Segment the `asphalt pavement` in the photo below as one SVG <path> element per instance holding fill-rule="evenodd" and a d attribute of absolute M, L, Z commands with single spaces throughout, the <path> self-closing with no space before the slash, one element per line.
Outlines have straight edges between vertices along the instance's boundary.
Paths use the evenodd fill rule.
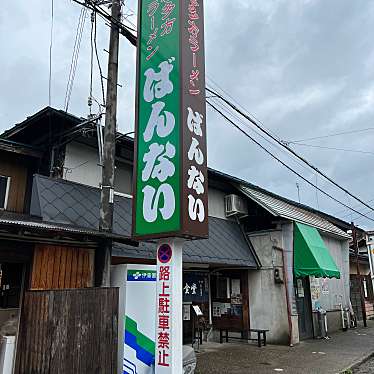
<path fill-rule="evenodd" d="M 339 332 L 331 335 L 331 339 L 327 340 L 316 339 L 304 341 L 294 347 L 270 345 L 259 348 L 254 344 L 231 342 L 222 344 L 216 343 L 204 343 L 200 348 L 201 352 L 197 354 L 197 367 L 196 374 L 209 374 L 213 373 L 228 374 L 242 374 L 253 373 L 258 374 L 279 372 L 293 374 L 334 374 L 341 373 L 345 370 L 360 363 L 374 353 L 374 323 L 369 320 L 369 327 L 353 329 L 346 332 Z M 356 374 L 374 374 L 374 360 L 369 360 L 353 371 Z"/>

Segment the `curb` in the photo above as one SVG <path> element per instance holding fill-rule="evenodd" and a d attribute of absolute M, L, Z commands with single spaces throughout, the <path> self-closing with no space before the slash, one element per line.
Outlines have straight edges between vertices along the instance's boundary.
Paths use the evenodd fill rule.
<path fill-rule="evenodd" d="M 374 357 L 374 352 L 370 352 L 372 353 L 367 354 L 356 361 L 352 364 L 341 371 L 340 370 L 340 374 L 343 374 L 347 372 L 348 371 L 356 369 L 359 366 L 367 361 L 373 357 Z"/>

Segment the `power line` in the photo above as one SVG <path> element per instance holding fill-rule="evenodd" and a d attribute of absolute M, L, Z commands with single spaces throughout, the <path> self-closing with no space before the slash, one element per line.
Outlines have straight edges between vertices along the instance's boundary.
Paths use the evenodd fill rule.
<path fill-rule="evenodd" d="M 374 152 L 357 150 L 340 148 L 323 146 L 318 145 L 314 145 L 302 143 L 290 143 L 297 146 L 302 146 L 314 148 L 322 149 L 339 151 L 357 153 L 370 155 L 374 155 Z"/>
<path fill-rule="evenodd" d="M 52 56 L 53 42 L 53 38 L 54 18 L 54 0 L 51 0 L 51 19 L 50 34 L 50 38 L 49 57 L 49 88 L 48 92 L 49 98 L 49 106 L 51 106 L 51 95 L 52 75 Z"/>
<path fill-rule="evenodd" d="M 65 97 L 65 101 L 64 105 L 65 111 L 68 111 L 71 95 L 74 83 L 75 76 L 78 60 L 83 33 L 87 9 L 82 7 L 78 21 L 73 50 L 68 79 L 66 89 Z"/>
<path fill-rule="evenodd" d="M 232 102 L 236 104 L 238 108 L 240 108 L 244 113 L 253 118 L 259 123 L 261 124 L 263 128 L 264 128 L 275 137 L 279 139 L 277 140 L 280 140 L 280 138 L 262 123 L 260 119 L 257 118 L 254 114 L 250 112 L 245 108 L 226 91 L 214 80 L 209 76 L 207 75 L 208 80 L 212 82 L 218 89 L 228 97 L 230 98 Z"/>
<path fill-rule="evenodd" d="M 374 130 L 374 127 L 369 127 L 371 128 L 367 128 L 361 129 L 348 131 L 336 133 L 334 133 L 322 136 L 307 138 L 299 140 L 289 141 L 286 142 L 289 144 L 294 144 L 306 141 L 316 140 L 321 139 L 333 137 L 348 134 L 350 134 Z"/>
<path fill-rule="evenodd" d="M 335 215 L 339 215 L 343 218 L 348 216 L 352 213 L 351 212 L 346 214 L 342 214 L 344 213 L 348 210 L 346 209 L 342 210 L 341 210 L 333 214 Z M 368 200 L 367 203 L 373 202 L 374 200 L 374 199 L 370 199 L 372 200 Z M 360 206 L 359 204 L 358 204 L 353 206 L 356 208 Z"/>
<path fill-rule="evenodd" d="M 95 12 L 94 33 L 94 43 L 95 53 L 97 61 L 100 77 L 101 88 L 102 94 L 103 106 L 107 105 L 106 104 L 105 97 L 105 90 L 104 88 L 103 75 L 100 60 L 98 53 L 97 42 L 97 23 L 96 14 Z"/>
<path fill-rule="evenodd" d="M 315 189 L 316 199 L 317 209 L 320 210 L 319 200 L 318 195 L 318 190 L 317 188 Z M 316 180 L 315 184 L 316 184 L 317 187 L 318 185 L 318 175 L 319 174 L 315 173 Z"/>
<path fill-rule="evenodd" d="M 290 155 L 281 147 L 276 143 L 271 142 L 268 138 L 261 134 L 252 127 L 250 127 L 248 123 L 244 122 L 244 121 L 236 112 L 234 113 L 229 110 L 229 109 L 219 102 L 214 101 L 214 104 L 231 116 L 236 120 L 240 122 L 240 124 L 241 124 L 249 129 L 277 150 L 282 152 L 288 156 Z M 292 160 L 299 166 L 304 169 L 308 171 L 309 171 L 309 168 L 300 162 L 296 159 Z M 214 98 L 217 96 L 211 96 Z"/>
<path fill-rule="evenodd" d="M 233 104 L 218 93 L 206 87 L 209 92 L 215 95 L 222 100 L 238 113 L 248 120 L 268 136 L 292 154 L 330 182 L 331 183 L 342 190 L 350 196 L 374 212 L 374 208 L 373 208 L 341 186 L 293 150 L 283 141 L 279 139 L 274 135 L 271 134 L 270 130 L 266 130 L 261 126 L 252 118 L 247 114 L 244 113 Z M 106 19 L 111 21 L 111 23 L 120 28 L 120 32 L 135 46 L 137 46 L 137 36 L 133 35 L 129 30 L 136 31 L 135 29 L 132 29 L 120 22 L 114 19 L 108 14 L 89 0 L 87 0 L 83 3 L 77 0 L 72 0 L 75 2 L 88 8 L 96 10 L 98 14 Z M 340 204 L 368 219 L 372 220 L 372 219 L 362 214 L 358 211 L 341 202 L 312 183 L 295 171 L 292 171 L 297 175 L 318 190 Z M 255 143 L 262 147 L 267 152 L 277 159 L 282 164 L 289 169 L 292 170 L 288 165 L 272 154 L 252 137 L 251 138 Z M 234 124 L 232 121 L 216 108 L 214 107 L 216 111 L 217 111 L 229 121 Z M 245 131 L 238 127 L 239 130 L 249 136 Z M 213 105 L 207 101 L 210 106 Z"/>
<path fill-rule="evenodd" d="M 80 1 L 78 0 L 71 0 L 74 2 L 88 9 L 93 10 L 99 14 L 103 18 L 109 22 L 109 27 L 115 26 L 119 28 L 121 34 L 126 37 L 133 46 L 137 46 L 137 36 L 130 31 L 136 32 L 136 30 L 130 27 L 115 19 L 108 13 L 98 6 L 91 0 Z"/>
<path fill-rule="evenodd" d="M 354 216 L 356 217 L 352 217 L 351 220 L 354 221 L 358 221 L 363 219 L 365 217 L 358 216 Z M 370 213 L 371 215 L 371 212 L 364 212 L 365 214 L 369 214 Z"/>
<path fill-rule="evenodd" d="M 320 188 L 311 182 L 299 173 L 293 169 L 280 159 L 272 153 L 260 143 L 250 135 L 242 129 L 242 128 L 229 118 L 221 111 L 217 108 L 209 101 L 206 102 L 225 119 L 241 132 L 253 142 L 268 154 L 280 163 L 290 171 L 296 175 L 310 185 L 315 188 L 322 193 L 341 205 L 370 220 L 374 222 L 374 219 L 373 219 L 358 211 L 350 207 L 336 198 Z"/>
<path fill-rule="evenodd" d="M 92 11 L 91 16 L 91 23 L 90 44 L 90 83 L 89 94 L 88 103 L 90 115 L 92 114 L 92 107 L 93 87 L 93 69 L 94 49 L 94 28 L 95 16 L 95 12 Z"/>
<path fill-rule="evenodd" d="M 374 212 L 374 208 L 365 203 L 362 199 L 354 195 L 345 188 L 340 185 L 304 158 L 282 141 L 278 139 L 268 131 L 260 125 L 252 118 L 248 115 L 244 113 L 236 106 L 227 99 L 215 91 L 207 87 L 206 88 L 207 91 L 217 96 L 234 110 L 240 114 L 258 128 L 262 132 L 264 133 L 283 147 L 296 157 L 307 165 L 312 169 L 322 176 L 335 186 L 337 187 L 362 204 Z"/>

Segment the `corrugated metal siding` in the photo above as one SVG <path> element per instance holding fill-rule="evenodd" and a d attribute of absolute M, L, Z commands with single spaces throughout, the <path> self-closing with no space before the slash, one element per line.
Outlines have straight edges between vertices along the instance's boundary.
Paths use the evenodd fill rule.
<path fill-rule="evenodd" d="M 301 223 L 307 224 L 320 230 L 344 238 L 350 238 L 350 236 L 346 233 L 328 221 L 314 213 L 308 211 L 264 192 L 242 185 L 240 188 L 245 195 L 268 211 L 275 216 L 284 218 Z"/>

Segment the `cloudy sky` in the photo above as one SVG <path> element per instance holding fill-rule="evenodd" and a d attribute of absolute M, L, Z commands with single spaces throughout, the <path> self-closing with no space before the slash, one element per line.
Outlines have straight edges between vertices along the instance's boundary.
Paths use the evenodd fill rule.
<path fill-rule="evenodd" d="M 213 88 L 223 90 L 250 113 L 260 120 L 267 129 L 286 141 L 301 141 L 291 146 L 339 183 L 374 206 L 374 150 L 373 143 L 374 129 L 374 1 L 362 0 L 205 0 L 206 26 L 206 58 L 207 84 Z M 35 0 L 27 3 L 23 0 L 5 0 L 0 17 L 0 66 L 2 73 L 0 77 L 0 131 L 7 129 L 48 104 L 49 50 L 50 41 L 51 1 Z M 364 227 L 374 228 L 374 222 L 358 216 L 328 199 L 283 167 L 209 109 L 208 116 L 209 166 L 242 178 L 297 201 L 299 184 L 301 202 L 339 216 L 346 220 L 353 220 Z M 55 0 L 53 43 L 52 106 L 63 109 L 80 7 L 70 0 Z M 122 37 L 120 49 L 119 127 L 122 132 L 133 131 L 134 122 L 135 49 Z M 90 68 L 90 19 L 87 15 L 69 109 L 72 114 L 83 116 L 88 114 L 87 98 L 89 94 Z M 247 131 L 309 180 L 337 198 L 374 218 L 374 212 L 362 206 L 295 161 L 278 148 L 268 143 L 243 124 Z M 108 46 L 109 28 L 99 19 L 98 44 L 100 59 L 106 76 L 107 54 L 102 50 Z M 137 1 L 128 0 L 124 9 L 128 22 L 136 22 Z M 97 68 L 95 64 L 94 79 L 94 95 L 99 101 L 101 96 Z M 350 132 L 342 135 L 311 139 L 341 132 Z M 335 148 L 353 151 L 342 151 Z"/>

